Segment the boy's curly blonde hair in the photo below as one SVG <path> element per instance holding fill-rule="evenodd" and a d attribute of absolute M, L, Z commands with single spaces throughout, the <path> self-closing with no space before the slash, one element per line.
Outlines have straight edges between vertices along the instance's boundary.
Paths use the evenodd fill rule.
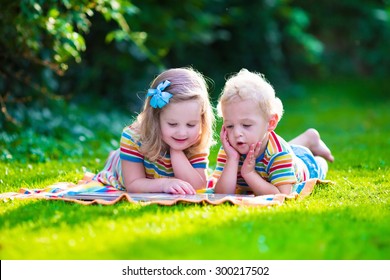
<path fill-rule="evenodd" d="M 165 90 L 173 95 L 168 103 L 176 103 L 189 100 L 197 100 L 201 106 L 201 122 L 200 140 L 194 145 L 188 148 L 184 152 L 188 158 L 198 153 L 204 153 L 209 151 L 210 147 L 213 143 L 213 130 L 215 121 L 212 107 L 209 98 L 208 89 L 205 77 L 199 72 L 189 67 L 182 68 L 175 68 L 166 70 L 156 77 L 151 83 L 150 88 L 154 89 L 162 82 L 167 80 L 172 83 Z M 132 126 L 139 134 L 139 140 L 142 144 L 140 148 L 143 154 L 152 161 L 157 159 L 169 151 L 169 147 L 162 141 L 160 123 L 159 119 L 161 112 L 165 108 L 153 108 L 150 104 L 151 97 L 147 97 L 144 104 L 143 111 L 138 115 L 136 120 Z"/>
<path fill-rule="evenodd" d="M 280 99 L 275 96 L 275 91 L 271 84 L 266 80 L 263 74 L 249 71 L 247 69 L 243 69 L 236 74 L 230 77 L 226 82 L 218 102 L 218 112 L 221 117 L 222 115 L 222 106 L 238 99 L 241 100 L 252 100 L 257 103 L 265 119 L 269 120 L 272 115 L 276 114 L 279 121 L 283 115 L 283 105 Z"/>

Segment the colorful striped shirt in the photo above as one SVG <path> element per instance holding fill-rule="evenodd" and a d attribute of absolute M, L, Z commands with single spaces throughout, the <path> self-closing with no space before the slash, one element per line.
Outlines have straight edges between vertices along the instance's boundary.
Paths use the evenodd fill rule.
<path fill-rule="evenodd" d="M 256 161 L 255 169 L 260 176 L 277 187 L 286 184 L 291 184 L 293 185 L 307 180 L 310 176 L 308 168 L 304 162 L 295 155 L 290 145 L 273 131 L 270 134 L 268 142 L 264 153 L 257 158 Z M 217 164 L 212 176 L 215 183 L 220 178 L 227 159 L 226 153 L 221 145 L 217 158 Z M 251 191 L 241 174 L 241 168 L 245 159 L 245 155 L 241 155 L 239 162 L 237 178 L 237 186 L 236 193 L 247 193 Z"/>
<path fill-rule="evenodd" d="M 141 143 L 137 132 L 133 130 L 130 125 L 123 130 L 120 143 L 120 148 L 111 154 L 103 170 L 96 175 L 94 179 L 104 184 L 111 185 L 121 190 L 125 190 L 123 176 L 122 177 L 121 160 L 133 162 L 142 163 L 144 167 L 146 178 L 153 179 L 170 177 L 174 177 L 174 173 L 169 152 L 155 161 L 151 161 L 140 152 Z M 205 169 L 208 164 L 208 152 L 197 154 L 189 158 L 190 164 L 195 168 Z"/>

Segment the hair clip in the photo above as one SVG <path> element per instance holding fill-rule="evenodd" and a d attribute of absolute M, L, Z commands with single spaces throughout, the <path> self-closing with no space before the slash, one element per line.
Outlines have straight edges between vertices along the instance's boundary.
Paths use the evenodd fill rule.
<path fill-rule="evenodd" d="M 162 108 L 167 104 L 168 104 L 170 99 L 173 95 L 171 93 L 164 91 L 171 83 L 170 81 L 166 80 L 160 83 L 159 83 L 156 89 L 149 89 L 147 93 L 147 97 L 151 95 L 150 104 L 153 108 Z"/>

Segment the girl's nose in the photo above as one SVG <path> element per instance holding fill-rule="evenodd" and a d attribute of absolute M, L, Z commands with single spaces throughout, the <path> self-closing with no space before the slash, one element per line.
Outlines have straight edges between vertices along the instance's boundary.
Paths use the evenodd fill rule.
<path fill-rule="evenodd" d="M 186 127 L 181 127 L 183 126 L 179 127 L 178 132 L 177 133 L 181 136 L 185 136 L 187 134 L 187 130 Z"/>

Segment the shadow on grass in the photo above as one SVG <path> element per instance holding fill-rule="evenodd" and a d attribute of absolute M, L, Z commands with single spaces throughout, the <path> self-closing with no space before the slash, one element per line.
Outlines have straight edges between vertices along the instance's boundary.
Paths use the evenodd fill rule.
<path fill-rule="evenodd" d="M 390 227 L 387 223 L 389 212 L 386 217 L 359 215 L 357 207 L 341 206 L 316 213 L 303 209 L 296 209 L 292 211 L 248 211 L 238 211 L 227 219 L 215 224 L 211 220 L 209 226 L 199 227 L 193 232 L 174 232 L 163 237 L 155 234 L 148 234 L 136 240 L 124 240 L 124 246 L 120 248 L 110 248 L 106 254 L 115 259 L 307 259 L 387 259 L 390 253 L 390 241 L 387 237 L 390 233 Z M 124 249 L 131 247 L 131 251 Z"/>
<path fill-rule="evenodd" d="M 142 206 L 125 202 L 119 202 L 113 206 L 93 205 L 86 206 L 75 203 L 63 201 L 38 200 L 30 199 L 29 200 L 9 202 L 3 204 L 15 203 L 14 208 L 9 210 L 2 215 L 2 223 L 0 223 L 0 229 L 20 226 L 24 224 L 33 222 L 35 225 L 32 229 L 39 229 L 43 227 L 54 227 L 60 223 L 64 223 L 70 226 L 76 226 L 80 224 L 87 223 L 96 220 L 97 218 L 114 220 L 126 217 L 141 217 L 145 215 L 155 214 L 159 212 L 170 212 L 177 211 L 172 207 L 160 207 L 156 205 Z"/>
<path fill-rule="evenodd" d="M 60 235 L 60 239 L 74 238 L 83 232 L 84 238 L 75 241 L 79 246 L 59 246 L 54 242 L 46 246 L 46 251 L 42 256 L 32 251 L 19 257 L 30 259 L 160 259 L 387 259 L 390 254 L 390 227 L 388 223 L 390 212 L 386 204 L 365 207 L 361 205 L 335 204 L 324 207 L 314 208 L 315 200 L 308 199 L 289 203 L 279 207 L 263 208 L 238 207 L 225 204 L 217 206 L 180 204 L 172 207 L 154 205 L 146 206 L 132 205 L 125 202 L 110 206 L 86 206 L 58 201 L 35 201 L 20 205 L 3 215 L 1 228 L 25 228 L 34 240 L 34 234 Z M 88 228 L 93 228 L 95 237 L 93 242 L 88 236 Z M 67 232 L 62 235 L 63 228 Z M 95 243 L 98 239 L 102 243 Z"/>

